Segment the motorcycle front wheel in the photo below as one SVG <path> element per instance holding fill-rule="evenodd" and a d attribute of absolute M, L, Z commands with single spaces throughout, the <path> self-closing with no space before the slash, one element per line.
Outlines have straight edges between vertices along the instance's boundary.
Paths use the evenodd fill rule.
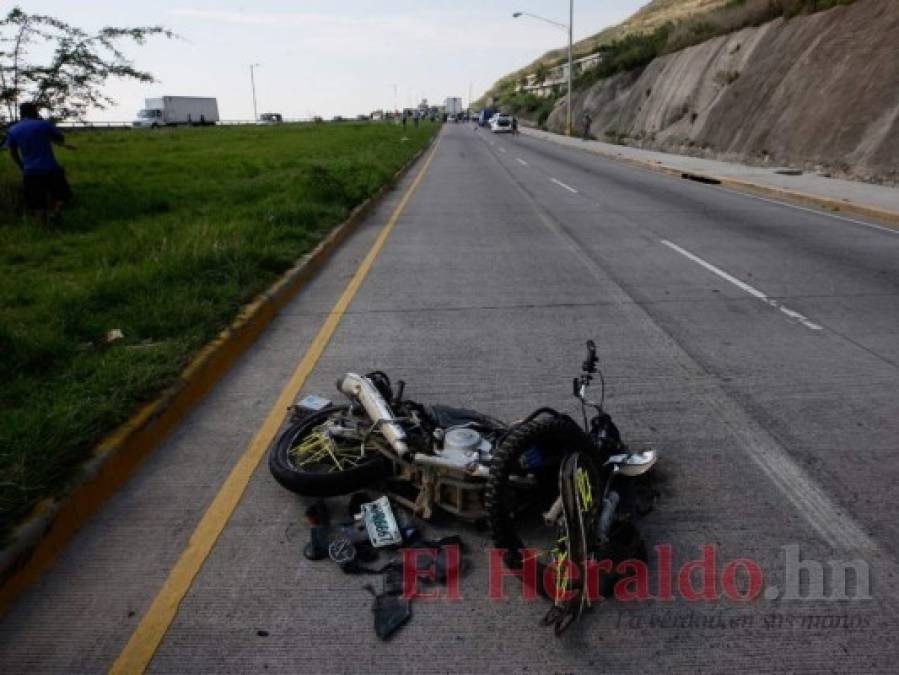
<path fill-rule="evenodd" d="M 536 557 L 538 591 L 544 593 L 543 581 L 547 566 L 553 564 L 560 534 L 557 527 L 544 521 L 544 516 L 559 497 L 559 471 L 565 457 L 575 453 L 582 453 L 602 463 L 597 450 L 591 440 L 570 417 L 563 415 L 548 415 L 521 425 L 508 434 L 494 453 L 490 471 L 486 498 L 489 522 L 494 546 L 504 551 L 504 561 L 510 569 L 522 569 L 525 565 L 525 556 Z M 594 489 L 601 495 L 606 475 Z"/>
<path fill-rule="evenodd" d="M 285 488 L 300 495 L 315 497 L 330 497 L 349 494 L 370 486 L 392 473 L 392 464 L 379 450 L 386 442 L 378 432 L 372 430 L 372 425 L 366 416 L 358 414 L 347 405 L 330 407 L 292 420 L 279 436 L 269 455 L 269 468 L 276 481 Z"/>

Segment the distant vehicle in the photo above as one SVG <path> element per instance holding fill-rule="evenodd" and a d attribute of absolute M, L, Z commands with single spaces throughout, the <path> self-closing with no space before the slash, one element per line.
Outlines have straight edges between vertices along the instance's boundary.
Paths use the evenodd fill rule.
<path fill-rule="evenodd" d="M 145 108 L 139 111 L 132 126 L 140 128 L 154 128 L 164 126 L 191 125 L 212 125 L 219 121 L 219 114 L 216 98 L 199 97 L 163 96 L 163 97 L 145 99 Z"/>
<path fill-rule="evenodd" d="M 283 123 L 283 116 L 279 113 L 264 113 L 261 114 L 257 123 L 260 124 L 278 124 Z"/>
<path fill-rule="evenodd" d="M 448 97 L 445 101 L 445 114 L 454 121 L 461 115 L 464 110 L 462 103 L 462 99 L 458 97 Z"/>
<path fill-rule="evenodd" d="M 340 115 L 336 115 L 332 117 L 332 122 L 343 122 L 345 118 Z"/>
<path fill-rule="evenodd" d="M 370 115 L 362 114 L 358 114 L 356 118 L 359 121 L 369 121 L 372 119 Z"/>
<path fill-rule="evenodd" d="M 477 121 L 478 121 L 479 126 L 483 127 L 488 126 L 491 119 L 495 114 L 496 111 L 490 108 L 486 108 L 481 111 Z"/>
<path fill-rule="evenodd" d="M 458 120 L 457 115 L 453 114 L 449 114 L 447 117 L 447 121 L 450 122 L 457 122 Z"/>
<path fill-rule="evenodd" d="M 506 114 L 498 113 L 491 118 L 490 123 L 490 128 L 493 133 L 512 133 L 512 117 Z"/>

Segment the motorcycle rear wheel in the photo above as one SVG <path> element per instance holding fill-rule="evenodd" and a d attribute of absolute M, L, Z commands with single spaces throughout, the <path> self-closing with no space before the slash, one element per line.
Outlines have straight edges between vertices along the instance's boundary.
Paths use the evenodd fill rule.
<path fill-rule="evenodd" d="M 360 429 L 371 426 L 368 419 L 353 413 L 348 405 L 329 407 L 291 421 L 278 438 L 269 455 L 269 469 L 278 483 L 287 489 L 301 495 L 313 497 L 329 497 L 350 494 L 369 486 L 390 475 L 393 468 L 391 462 L 376 449 L 375 444 L 382 438 L 375 431 L 365 440 L 366 454 L 362 454 L 362 439 L 336 438 L 327 433 L 328 424 L 340 424 L 357 425 Z"/>

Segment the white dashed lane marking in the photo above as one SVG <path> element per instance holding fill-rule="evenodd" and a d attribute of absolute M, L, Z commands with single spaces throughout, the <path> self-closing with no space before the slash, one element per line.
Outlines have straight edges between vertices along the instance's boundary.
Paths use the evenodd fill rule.
<path fill-rule="evenodd" d="M 550 181 L 571 192 L 577 195 L 578 191 L 576 189 L 560 181 L 555 178 L 550 178 Z"/>
<path fill-rule="evenodd" d="M 811 330 L 820 331 L 823 327 L 813 322 L 803 315 L 782 305 L 779 301 L 769 297 L 764 293 L 715 266 L 683 248 L 667 240 L 660 240 L 663 244 L 744 291 L 778 310 Z"/>

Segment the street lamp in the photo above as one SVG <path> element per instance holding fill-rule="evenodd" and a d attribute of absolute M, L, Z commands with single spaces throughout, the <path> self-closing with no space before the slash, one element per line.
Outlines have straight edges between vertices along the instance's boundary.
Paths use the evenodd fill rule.
<path fill-rule="evenodd" d="M 258 120 L 257 106 L 255 85 L 254 74 L 254 68 L 262 66 L 261 64 L 255 63 L 249 65 L 250 71 L 251 85 L 253 102 L 254 122 Z"/>
<path fill-rule="evenodd" d="M 569 22 L 567 25 L 547 18 L 526 12 L 520 11 L 513 13 L 513 18 L 518 18 L 522 16 L 527 16 L 544 22 L 554 26 L 568 33 L 568 67 L 567 90 L 567 116 L 566 133 L 569 137 L 572 132 L 572 78 L 573 72 L 572 53 L 573 31 L 573 0 L 570 0 Z"/>

